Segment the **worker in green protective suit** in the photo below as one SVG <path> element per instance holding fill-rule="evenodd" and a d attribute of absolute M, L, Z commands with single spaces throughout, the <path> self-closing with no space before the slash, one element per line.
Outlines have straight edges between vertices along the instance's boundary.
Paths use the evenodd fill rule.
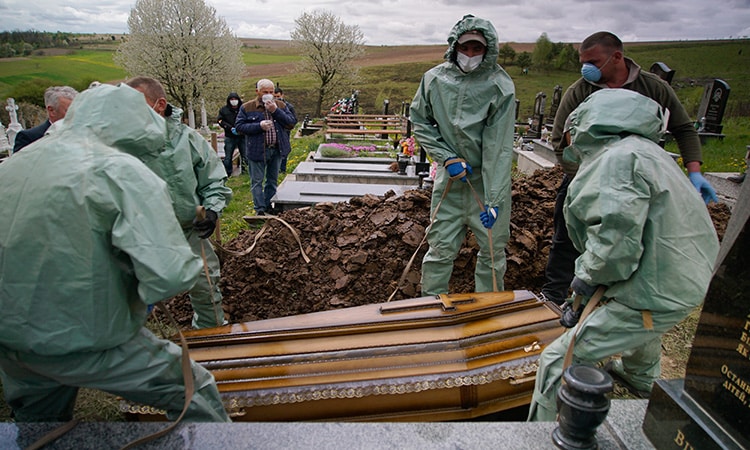
<path fill-rule="evenodd" d="M 129 153 L 160 149 L 165 143 L 165 122 L 145 103 L 142 94 L 129 87 L 103 85 L 80 93 L 70 106 L 63 125 L 47 137 L 32 144 L 0 165 L 0 273 L 0 372 L 5 398 L 18 421 L 70 421 L 79 387 L 102 390 L 133 401 L 166 410 L 168 418 L 175 420 L 182 410 L 186 394 L 181 365 L 182 350 L 172 342 L 156 338 L 145 326 L 148 306 L 189 289 L 201 270 L 201 260 L 192 252 L 175 220 L 166 184 Z M 191 363 L 195 392 L 184 419 L 192 421 L 228 421 L 212 374 L 199 365 Z"/>
<path fill-rule="evenodd" d="M 515 116 L 515 88 L 510 76 L 497 64 L 498 42 L 495 27 L 487 20 L 466 14 L 451 30 L 444 62 L 424 74 L 410 108 L 410 119 L 413 124 L 415 137 L 431 158 L 439 164 L 433 188 L 431 211 L 432 222 L 426 234 L 429 248 L 422 261 L 422 291 L 424 295 L 448 293 L 454 261 L 469 229 L 473 232 L 480 248 L 475 269 L 475 292 L 503 291 L 503 279 L 506 267 L 505 248 L 509 236 L 512 151 Z"/>
<path fill-rule="evenodd" d="M 608 369 L 634 393 L 649 395 L 653 381 L 659 379 L 661 336 L 701 304 L 708 288 L 719 247 L 718 239 L 704 201 L 673 159 L 657 144 L 666 127 L 669 113 L 653 100 L 631 90 L 605 89 L 593 93 L 570 114 L 565 128 L 570 144 L 564 151 L 564 158 L 579 165 L 577 175 L 570 183 L 563 209 L 569 235 L 580 255 L 575 262 L 575 274 L 571 288 L 587 302 L 600 286 L 605 289 L 600 305 L 584 318 L 578 327 L 569 330 L 545 348 L 540 357 L 529 417 L 532 421 L 554 421 L 556 417 L 556 397 L 564 367 L 563 363 L 571 338 L 575 334 L 572 363 L 593 365 L 616 354 L 623 356 L 610 362 Z M 564 309 L 562 324 L 572 328 L 575 320 L 564 320 L 574 313 L 568 303 Z"/>
<path fill-rule="evenodd" d="M 218 218 L 231 199 L 233 191 L 226 186 L 227 174 L 221 160 L 211 146 L 199 133 L 181 122 L 182 111 L 168 104 L 163 86 L 155 79 L 148 77 L 136 77 L 127 81 L 128 85 L 143 93 L 149 105 L 158 113 L 166 118 L 168 138 L 165 148 L 147 153 L 141 151 L 133 155 L 140 159 L 167 183 L 172 199 L 173 207 L 186 239 L 197 254 L 201 255 L 207 270 L 196 277 L 195 284 L 189 292 L 190 301 L 194 311 L 192 326 L 197 329 L 220 326 L 227 323 L 222 306 L 222 297 L 219 285 L 220 279 L 220 262 L 210 242 L 206 240 L 214 232 Z M 196 218 L 196 209 L 199 205 L 205 208 L 205 218 Z"/>

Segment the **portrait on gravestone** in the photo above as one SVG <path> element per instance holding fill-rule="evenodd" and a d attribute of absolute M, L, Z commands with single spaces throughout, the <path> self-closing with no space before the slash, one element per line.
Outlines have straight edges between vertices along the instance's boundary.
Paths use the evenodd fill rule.
<path fill-rule="evenodd" d="M 721 134 L 723 128 L 722 121 L 730 90 L 729 86 L 724 80 L 718 79 L 714 79 L 710 84 L 706 85 L 700 105 L 698 110 L 699 132 L 708 133 Z"/>

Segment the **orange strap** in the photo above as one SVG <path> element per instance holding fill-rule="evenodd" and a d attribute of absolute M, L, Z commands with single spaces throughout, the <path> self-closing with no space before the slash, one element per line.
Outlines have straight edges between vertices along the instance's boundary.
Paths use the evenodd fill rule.
<path fill-rule="evenodd" d="M 602 297 L 606 289 L 604 285 L 599 287 L 586 305 L 582 313 L 578 323 L 572 335 L 564 360 L 563 367 L 563 371 L 569 367 L 572 362 L 573 353 L 575 342 L 575 338 L 581 325 L 590 313 L 595 309 Z M 581 301 L 580 295 L 577 295 L 574 301 L 574 305 L 580 305 Z"/>

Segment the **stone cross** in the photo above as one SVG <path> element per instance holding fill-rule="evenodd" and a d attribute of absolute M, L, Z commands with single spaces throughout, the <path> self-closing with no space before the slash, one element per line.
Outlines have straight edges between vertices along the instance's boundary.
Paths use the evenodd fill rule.
<path fill-rule="evenodd" d="M 7 138 L 12 149 L 14 143 L 16 134 L 23 129 L 17 118 L 17 113 L 18 107 L 15 103 L 15 100 L 12 98 L 7 98 L 7 106 L 4 108 L 9 112 L 10 122 L 7 131 Z"/>

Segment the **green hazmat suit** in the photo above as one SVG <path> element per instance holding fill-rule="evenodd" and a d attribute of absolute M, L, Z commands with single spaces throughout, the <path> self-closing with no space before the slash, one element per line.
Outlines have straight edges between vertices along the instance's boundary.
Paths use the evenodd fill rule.
<path fill-rule="evenodd" d="M 493 292 L 493 271 L 499 290 L 503 290 L 503 279 L 506 267 L 505 248 L 509 236 L 511 177 L 515 112 L 515 89 L 511 77 L 496 63 L 498 55 L 498 42 L 496 30 L 489 21 L 468 15 L 455 24 L 448 37 L 449 47 L 445 54 L 446 61 L 424 73 L 410 108 L 410 119 L 413 124 L 415 137 L 433 161 L 439 163 L 432 195 L 431 214 L 432 222 L 426 234 L 429 248 L 422 262 L 422 291 L 424 295 L 447 293 L 455 259 L 469 229 L 474 233 L 480 248 L 475 269 L 475 292 Z M 476 69 L 465 74 L 456 63 L 457 39 L 469 30 L 480 30 L 487 43 L 485 58 Z M 463 158 L 473 168 L 473 175 L 467 175 L 468 183 L 457 181 L 449 183 L 449 174 L 442 164 L 451 157 Z M 472 188 L 483 205 L 498 208 L 498 217 L 491 229 L 492 249 L 490 245 L 488 231 L 482 224 L 479 215 L 482 210 Z"/>
<path fill-rule="evenodd" d="M 227 175 L 222 162 L 217 154 L 202 135 L 181 122 L 182 110 L 173 107 L 171 114 L 166 118 L 167 136 L 167 144 L 160 149 L 131 149 L 127 150 L 142 161 L 166 182 L 172 201 L 172 205 L 185 237 L 195 253 L 204 258 L 209 277 L 202 271 L 196 278 L 193 288 L 188 292 L 194 312 L 192 323 L 193 328 L 205 328 L 218 326 L 226 323 L 222 307 L 222 297 L 219 285 L 220 279 L 220 262 L 209 240 L 202 240 L 193 229 L 193 220 L 196 216 L 196 207 L 201 205 L 219 215 L 231 200 L 232 192 L 226 184 Z"/>
<path fill-rule="evenodd" d="M 589 285 L 606 287 L 602 303 L 576 328 L 570 329 L 544 349 L 540 357 L 529 420 L 554 421 L 556 416 L 556 398 L 563 370 L 563 362 L 572 334 L 576 333 L 572 364 L 592 364 L 621 352 L 623 358 L 615 364 L 616 373 L 639 391 L 650 392 L 652 383 L 659 378 L 661 336 L 682 320 L 702 302 L 709 285 L 719 245 L 715 229 L 703 200 L 675 162 L 657 143 L 665 128 L 668 114 L 658 103 L 633 91 L 622 89 L 607 89 L 593 93 L 570 114 L 568 121 L 572 144 L 565 149 L 564 157 L 580 165 L 576 176 L 570 183 L 563 209 L 570 238 L 580 254 L 575 263 L 575 275 Z M 647 317 L 649 310 L 654 326 L 649 327 Z"/>
<path fill-rule="evenodd" d="M 141 93 L 129 87 L 104 85 L 80 93 L 69 108 L 64 125 L 0 165 L 0 206 L 0 310 L 0 369 L 5 397 L 19 421 L 69 421 L 79 387 L 94 388 L 166 410 L 169 418 L 175 420 L 183 408 L 185 389 L 181 366 L 181 348 L 168 341 L 159 339 L 146 329 L 147 306 L 190 289 L 201 270 L 201 262 L 188 245 L 173 214 L 167 186 L 137 159 L 122 152 L 134 149 L 157 149 L 165 146 L 165 121 L 149 108 Z M 184 419 L 195 421 L 228 421 L 212 374 L 199 365 L 191 363 L 196 392 Z"/>

